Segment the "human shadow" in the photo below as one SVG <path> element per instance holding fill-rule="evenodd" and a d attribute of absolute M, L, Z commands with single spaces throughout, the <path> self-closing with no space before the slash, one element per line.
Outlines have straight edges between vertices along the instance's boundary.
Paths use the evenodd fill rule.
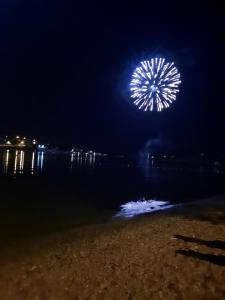
<path fill-rule="evenodd" d="M 195 238 L 179 235 L 174 235 L 175 238 L 182 240 L 186 242 L 196 243 L 197 244 L 206 246 L 210 248 L 214 248 L 218 249 L 225 250 L 225 241 L 216 240 L 210 241 Z"/>
<path fill-rule="evenodd" d="M 205 261 L 207 261 L 220 266 L 225 266 L 225 256 L 221 255 L 204 254 L 196 251 L 190 250 L 184 250 L 180 249 L 175 251 L 177 252 L 175 253 L 180 254 L 189 257 L 191 257 L 199 259 Z"/>

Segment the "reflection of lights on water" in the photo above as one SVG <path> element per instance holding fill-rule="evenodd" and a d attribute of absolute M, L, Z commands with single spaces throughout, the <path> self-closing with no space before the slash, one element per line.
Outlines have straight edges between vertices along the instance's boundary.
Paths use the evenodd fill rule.
<path fill-rule="evenodd" d="M 43 166 L 44 156 L 44 152 L 38 152 L 37 164 L 37 168 L 41 170 L 42 172 Z"/>
<path fill-rule="evenodd" d="M 79 153 L 78 152 L 77 161 L 78 165 L 80 166 L 82 163 L 82 155 Z"/>
<path fill-rule="evenodd" d="M 20 159 L 19 163 L 20 169 L 20 173 L 23 173 L 24 163 L 24 155 L 25 155 L 24 151 L 20 151 Z"/>
<path fill-rule="evenodd" d="M 73 167 L 74 155 L 72 152 L 71 157 L 71 169 Z"/>
<path fill-rule="evenodd" d="M 7 173 L 9 159 L 9 150 L 7 150 L 6 156 L 5 169 Z"/>
<path fill-rule="evenodd" d="M 40 152 L 38 153 L 37 162 L 37 166 L 39 169 L 40 163 Z"/>
<path fill-rule="evenodd" d="M 24 165 L 24 158 L 25 154 L 24 151 L 21 150 L 21 151 L 18 152 L 17 150 L 15 153 L 14 168 L 13 173 L 16 174 L 19 169 L 20 174 L 21 173 L 23 173 Z"/>
<path fill-rule="evenodd" d="M 95 164 L 95 157 L 96 159 L 95 154 L 94 154 L 90 156 L 89 159 L 90 164 L 93 165 Z"/>
<path fill-rule="evenodd" d="M 15 154 L 14 169 L 14 173 L 15 175 L 17 171 L 17 167 L 18 155 L 18 151 L 16 151 Z"/>
<path fill-rule="evenodd" d="M 7 174 L 12 172 L 15 175 L 19 174 L 23 174 L 26 170 L 25 165 L 26 167 L 26 160 L 28 164 L 28 159 L 30 163 L 30 170 L 29 168 L 30 174 L 32 174 L 33 176 L 35 169 L 36 153 L 34 150 L 29 156 L 29 152 L 27 155 L 25 151 L 21 150 L 11 151 L 13 150 L 6 150 L 4 154 L 3 155 L 3 172 Z M 42 171 L 44 162 L 44 152 L 38 152 L 37 161 L 37 165 L 38 169 Z M 26 158 L 25 155 L 25 153 L 26 154 Z"/>
<path fill-rule="evenodd" d="M 35 154 L 35 152 L 33 152 L 32 155 L 31 168 L 31 174 L 33 174 L 34 168 Z"/>
<path fill-rule="evenodd" d="M 95 152 L 91 151 L 90 151 L 86 153 L 74 152 L 72 152 L 71 155 L 70 160 L 71 164 L 71 168 L 73 168 L 74 164 L 75 164 L 79 166 L 83 165 L 94 166 L 96 158 L 96 156 Z"/>
<path fill-rule="evenodd" d="M 41 155 L 41 171 L 43 168 L 43 164 L 44 156 L 44 152 L 42 152 Z"/>
<path fill-rule="evenodd" d="M 174 205 L 167 201 L 146 200 L 145 200 L 140 200 L 136 201 L 131 201 L 124 204 L 119 207 L 121 208 L 120 211 L 114 216 L 116 217 L 129 218 L 142 214 L 149 213 L 170 208 L 174 206 Z"/>
<path fill-rule="evenodd" d="M 4 171 L 6 174 L 8 170 L 9 158 L 9 150 L 7 150 L 6 153 L 4 164 Z"/>
<path fill-rule="evenodd" d="M 79 163 L 79 154 L 78 152 L 77 157 L 75 153 L 71 153 L 71 165 L 70 165 L 72 170 L 74 161 Z"/>

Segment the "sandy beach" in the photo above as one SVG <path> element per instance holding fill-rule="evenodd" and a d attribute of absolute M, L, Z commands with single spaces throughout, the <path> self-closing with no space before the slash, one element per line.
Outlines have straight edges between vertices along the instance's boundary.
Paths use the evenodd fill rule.
<path fill-rule="evenodd" d="M 29 239 L 16 241 L 3 247 L 0 256 L 0 299 L 8 300 L 15 299 L 28 300 L 58 299 L 153 299 L 225 299 L 225 197 L 214 197 L 216 198 L 191 203 L 185 206 L 171 209 L 158 213 L 150 214 L 127 220 L 111 220 L 105 224 L 91 225 L 56 232 Z"/>

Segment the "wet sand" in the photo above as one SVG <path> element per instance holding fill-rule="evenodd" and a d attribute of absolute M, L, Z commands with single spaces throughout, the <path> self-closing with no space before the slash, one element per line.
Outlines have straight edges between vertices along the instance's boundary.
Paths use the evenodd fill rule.
<path fill-rule="evenodd" d="M 116 220 L 103 224 L 84 226 L 44 235 L 27 240 L 19 240 L 3 247 L 0 256 L 0 299 L 19 299 L 23 300 L 32 299 L 38 300 L 43 299 L 172 299 L 225 299 L 225 197 L 215 197 L 215 198 L 171 209 L 165 212 L 150 214 L 127 220 Z"/>

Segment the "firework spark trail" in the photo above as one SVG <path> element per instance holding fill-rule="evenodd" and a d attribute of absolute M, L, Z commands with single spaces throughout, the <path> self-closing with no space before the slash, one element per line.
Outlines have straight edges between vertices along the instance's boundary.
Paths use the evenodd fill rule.
<path fill-rule="evenodd" d="M 165 63 L 165 58 L 153 58 L 148 61 L 142 61 L 138 67 L 135 70 L 132 76 L 132 79 L 130 84 L 131 98 L 134 99 L 134 104 L 145 111 L 154 111 L 152 110 L 161 111 L 170 106 L 172 102 L 176 100 L 176 95 L 179 91 L 178 87 L 181 82 L 179 73 L 173 62 L 171 63 Z"/>

